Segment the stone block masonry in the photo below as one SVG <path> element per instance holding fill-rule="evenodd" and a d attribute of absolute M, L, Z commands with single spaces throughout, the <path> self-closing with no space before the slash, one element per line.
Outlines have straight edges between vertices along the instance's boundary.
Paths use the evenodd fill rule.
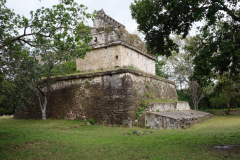
<path fill-rule="evenodd" d="M 144 72 L 149 73 L 155 75 L 155 58 L 150 58 L 145 55 L 132 49 L 127 46 L 122 44 L 117 44 L 119 45 L 114 45 L 104 46 L 104 47 L 92 50 L 92 52 L 86 54 L 86 57 L 83 59 L 78 59 L 77 62 L 77 70 L 84 71 L 95 70 L 106 69 L 122 67 L 130 67 L 138 69 Z"/>
<path fill-rule="evenodd" d="M 188 102 L 168 102 L 164 103 L 151 103 L 149 106 L 149 110 L 150 112 L 165 111 L 179 111 L 190 110 L 190 107 Z"/>
<path fill-rule="evenodd" d="M 177 94 L 174 86 L 174 82 L 142 72 L 129 69 L 120 69 L 106 72 L 98 72 L 86 74 L 73 75 L 66 78 L 62 77 L 55 78 L 56 82 L 52 87 L 53 91 L 48 95 L 47 118 L 68 119 L 88 120 L 90 118 L 94 118 L 97 123 L 118 124 L 126 125 L 130 121 L 134 122 L 136 118 L 136 113 L 138 109 L 141 99 L 153 98 L 159 98 L 177 100 Z M 31 118 L 40 119 L 42 115 L 36 99 L 34 101 L 36 105 L 35 107 L 27 107 L 27 111 L 20 110 L 16 110 L 14 117 L 27 119 Z"/>

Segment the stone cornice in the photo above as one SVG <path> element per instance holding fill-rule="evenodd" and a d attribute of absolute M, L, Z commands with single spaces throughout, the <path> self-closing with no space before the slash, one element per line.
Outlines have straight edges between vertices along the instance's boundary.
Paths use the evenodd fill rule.
<path fill-rule="evenodd" d="M 137 76 L 141 76 L 155 79 L 161 81 L 169 83 L 175 85 L 175 82 L 171 81 L 161 77 L 156 76 L 151 74 L 145 73 L 144 72 L 130 69 L 115 69 L 117 70 L 107 71 L 99 72 L 89 73 L 74 75 L 72 75 L 64 77 L 59 77 L 51 78 L 54 80 L 59 81 L 72 80 L 74 79 L 89 78 L 101 76 L 109 75 L 111 76 L 115 74 L 129 73 L 133 74 Z"/>

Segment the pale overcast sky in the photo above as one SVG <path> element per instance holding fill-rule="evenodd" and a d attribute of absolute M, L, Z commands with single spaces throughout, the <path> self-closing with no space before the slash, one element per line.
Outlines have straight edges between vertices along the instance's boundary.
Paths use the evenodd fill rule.
<path fill-rule="evenodd" d="M 129 7 L 134 0 L 75 0 L 76 3 L 82 4 L 88 7 L 88 12 L 91 13 L 95 10 L 97 10 L 104 9 L 105 13 L 110 16 L 114 19 L 126 26 L 126 29 L 131 33 L 136 31 L 137 30 L 137 26 L 136 21 L 132 19 Z M 43 6 L 49 8 L 53 5 L 58 4 L 60 0 L 40 0 L 42 1 L 36 0 L 7 0 L 7 7 L 14 9 L 15 13 L 29 17 L 30 15 L 30 11 L 36 11 L 36 9 L 40 8 Z M 91 23 L 89 23 L 90 26 L 94 25 Z"/>
<path fill-rule="evenodd" d="M 75 0 L 78 4 L 82 4 L 88 7 L 88 12 L 91 13 L 95 10 L 99 10 L 104 9 L 105 13 L 110 16 L 117 21 L 126 26 L 126 29 L 131 33 L 135 33 L 137 30 L 137 23 L 132 19 L 130 9 L 130 5 L 135 1 L 133 0 Z M 11 0 L 7 0 L 7 7 L 14 9 L 15 13 L 26 16 L 26 17 L 30 17 L 30 11 L 35 11 L 43 6 L 49 8 L 53 5 L 58 4 L 60 0 Z M 202 23 L 197 22 L 195 24 L 190 32 L 190 35 L 194 36 L 196 33 L 196 27 Z M 93 26 L 92 22 L 88 22 L 90 23 L 87 25 Z M 144 36 L 140 34 L 142 39 L 144 39 Z"/>

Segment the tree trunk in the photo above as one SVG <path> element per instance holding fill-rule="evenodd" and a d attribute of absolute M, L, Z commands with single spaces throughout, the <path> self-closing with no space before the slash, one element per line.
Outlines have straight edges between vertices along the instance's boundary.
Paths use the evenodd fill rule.
<path fill-rule="evenodd" d="M 199 100 L 196 100 L 194 97 L 193 100 L 194 110 L 198 110 L 198 108 Z"/>
<path fill-rule="evenodd" d="M 41 94 L 44 96 L 44 100 L 43 105 L 41 99 L 41 98 L 39 94 L 36 94 L 39 101 L 39 105 L 42 113 L 42 120 L 46 120 L 46 113 L 47 99 L 47 94 Z"/>
<path fill-rule="evenodd" d="M 194 110 L 198 110 L 198 105 L 203 95 L 203 91 L 199 93 L 198 94 L 198 90 L 199 84 L 195 81 L 191 81 L 189 82 L 190 90 L 192 95 L 192 99 L 194 107 Z"/>
<path fill-rule="evenodd" d="M 42 120 L 46 120 L 46 115 L 45 111 L 42 111 Z"/>
<path fill-rule="evenodd" d="M 42 113 L 42 120 L 46 120 L 46 113 L 47 99 L 47 95 L 45 95 L 44 98 L 44 103 L 41 107 Z"/>
<path fill-rule="evenodd" d="M 230 115 L 230 112 L 231 106 L 228 102 L 227 106 L 228 104 L 228 109 L 226 113 L 228 115 Z"/>
<path fill-rule="evenodd" d="M 228 115 L 230 115 L 230 111 L 235 102 L 237 98 L 237 97 L 232 98 L 234 97 L 232 97 L 230 102 L 228 102 L 227 106 L 228 104 L 228 109 L 226 113 Z"/>

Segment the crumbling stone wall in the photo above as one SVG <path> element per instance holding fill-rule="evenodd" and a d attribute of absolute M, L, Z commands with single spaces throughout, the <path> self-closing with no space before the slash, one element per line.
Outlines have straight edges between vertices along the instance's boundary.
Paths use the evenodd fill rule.
<path fill-rule="evenodd" d="M 120 42 L 125 43 L 123 44 L 130 47 L 128 48 L 134 48 L 132 49 L 136 50 L 142 54 L 145 55 L 150 58 L 156 58 L 146 53 L 147 52 L 146 45 L 136 34 L 132 34 L 128 33 L 125 29 L 113 28 L 93 28 L 91 31 L 91 36 L 94 38 L 90 41 L 89 45 L 90 45 L 92 49 L 95 49 L 107 46 L 113 44 L 117 44 Z"/>
<path fill-rule="evenodd" d="M 47 118 L 58 118 L 87 120 L 90 118 L 94 118 L 98 123 L 119 124 L 125 125 L 130 121 L 134 122 L 136 118 L 136 113 L 138 110 L 140 99 L 147 99 L 149 94 L 153 97 L 162 97 L 165 99 L 169 98 L 173 99 L 177 99 L 176 89 L 174 89 L 174 83 L 165 79 L 141 72 L 127 69 L 114 70 L 116 71 L 101 72 L 71 76 L 67 77 L 68 78 L 60 77 L 56 78 L 57 82 L 52 86 L 53 90 L 48 97 Z M 28 107 L 26 111 L 22 110 L 16 110 L 14 117 L 17 118 L 41 118 L 41 111 L 36 100 L 36 107 Z"/>
<path fill-rule="evenodd" d="M 104 27 L 108 27 L 106 26 L 110 27 L 125 28 L 125 26 L 115 20 L 109 16 L 105 14 L 104 10 L 103 9 L 98 11 L 97 10 L 97 14 L 94 22 L 94 26 L 95 28 Z"/>

